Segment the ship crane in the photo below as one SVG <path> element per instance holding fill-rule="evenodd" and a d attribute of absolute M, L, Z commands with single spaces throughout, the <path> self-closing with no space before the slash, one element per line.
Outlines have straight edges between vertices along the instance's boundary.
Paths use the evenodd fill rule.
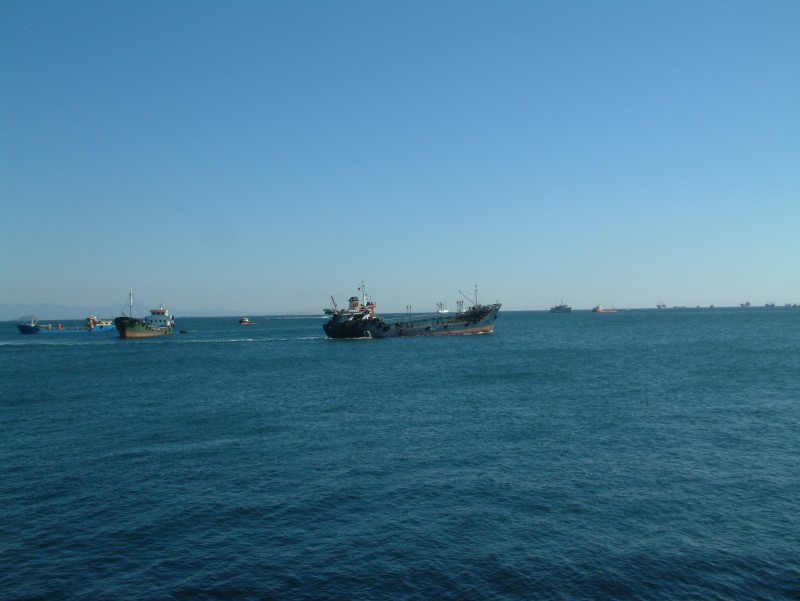
<path fill-rule="evenodd" d="M 475 293 L 474 306 L 478 306 L 478 288 L 475 284 L 474 295 Z M 474 301 L 468 297 L 460 290 L 458 292 L 468 301 L 472 303 Z"/>

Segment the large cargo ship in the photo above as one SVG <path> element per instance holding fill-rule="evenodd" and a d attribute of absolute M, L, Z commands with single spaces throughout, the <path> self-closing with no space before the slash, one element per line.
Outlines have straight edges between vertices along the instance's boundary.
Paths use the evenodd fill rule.
<path fill-rule="evenodd" d="M 174 327 L 174 316 L 170 316 L 169 311 L 162 306 L 157 309 L 151 309 L 149 315 L 142 319 L 132 317 L 133 296 L 131 288 L 129 306 L 129 314 L 115 318 L 114 323 L 118 331 L 121 338 L 137 338 L 172 335 Z"/>
<path fill-rule="evenodd" d="M 424 315 L 408 315 L 404 318 L 386 319 L 376 316 L 375 310 L 376 304 L 368 300 L 362 285 L 362 299 L 355 296 L 349 298 L 347 309 L 339 309 L 333 301 L 333 309 L 324 312 L 331 317 L 322 327 L 329 338 L 339 339 L 458 335 L 488 333 L 492 332 L 501 304 L 482 305 L 477 302 L 477 290 L 474 304 L 465 309 L 462 302 L 459 303 L 459 309 L 456 313 Z"/>

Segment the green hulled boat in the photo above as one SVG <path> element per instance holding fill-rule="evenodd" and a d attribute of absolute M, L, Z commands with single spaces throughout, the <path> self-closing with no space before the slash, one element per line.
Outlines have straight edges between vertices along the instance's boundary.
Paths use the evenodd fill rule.
<path fill-rule="evenodd" d="M 129 299 L 129 314 L 115 318 L 114 323 L 118 331 L 121 338 L 138 338 L 171 335 L 174 329 L 174 316 L 170 315 L 168 310 L 160 305 L 158 309 L 151 309 L 149 315 L 143 319 L 131 317 L 133 301 L 132 289 L 131 288 Z"/>

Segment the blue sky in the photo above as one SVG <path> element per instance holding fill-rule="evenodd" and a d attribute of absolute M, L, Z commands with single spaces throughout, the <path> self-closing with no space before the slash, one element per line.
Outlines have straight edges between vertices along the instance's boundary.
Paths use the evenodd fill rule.
<path fill-rule="evenodd" d="M 800 302 L 800 1 L 555 2 L 387 1 L 197 2 L 3 2 L 0 14 L 0 303 L 54 303 L 89 307 L 124 302 L 132 284 L 140 304 L 229 309 L 253 314 L 314 312 L 353 293 L 362 279 L 381 309 L 426 311 L 479 285 L 482 301 L 501 300 L 507 310 L 544 309 L 562 299 L 580 309 L 599 304 L 621 307 Z"/>

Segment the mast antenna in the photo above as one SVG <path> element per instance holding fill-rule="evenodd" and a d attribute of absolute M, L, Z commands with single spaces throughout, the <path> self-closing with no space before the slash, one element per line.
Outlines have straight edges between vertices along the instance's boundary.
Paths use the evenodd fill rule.
<path fill-rule="evenodd" d="M 475 291 L 474 289 L 475 294 L 474 305 L 478 307 L 478 288 L 476 283 L 475 287 Z M 460 290 L 458 291 L 468 302 L 473 302 L 473 300 L 468 297 Z"/>

